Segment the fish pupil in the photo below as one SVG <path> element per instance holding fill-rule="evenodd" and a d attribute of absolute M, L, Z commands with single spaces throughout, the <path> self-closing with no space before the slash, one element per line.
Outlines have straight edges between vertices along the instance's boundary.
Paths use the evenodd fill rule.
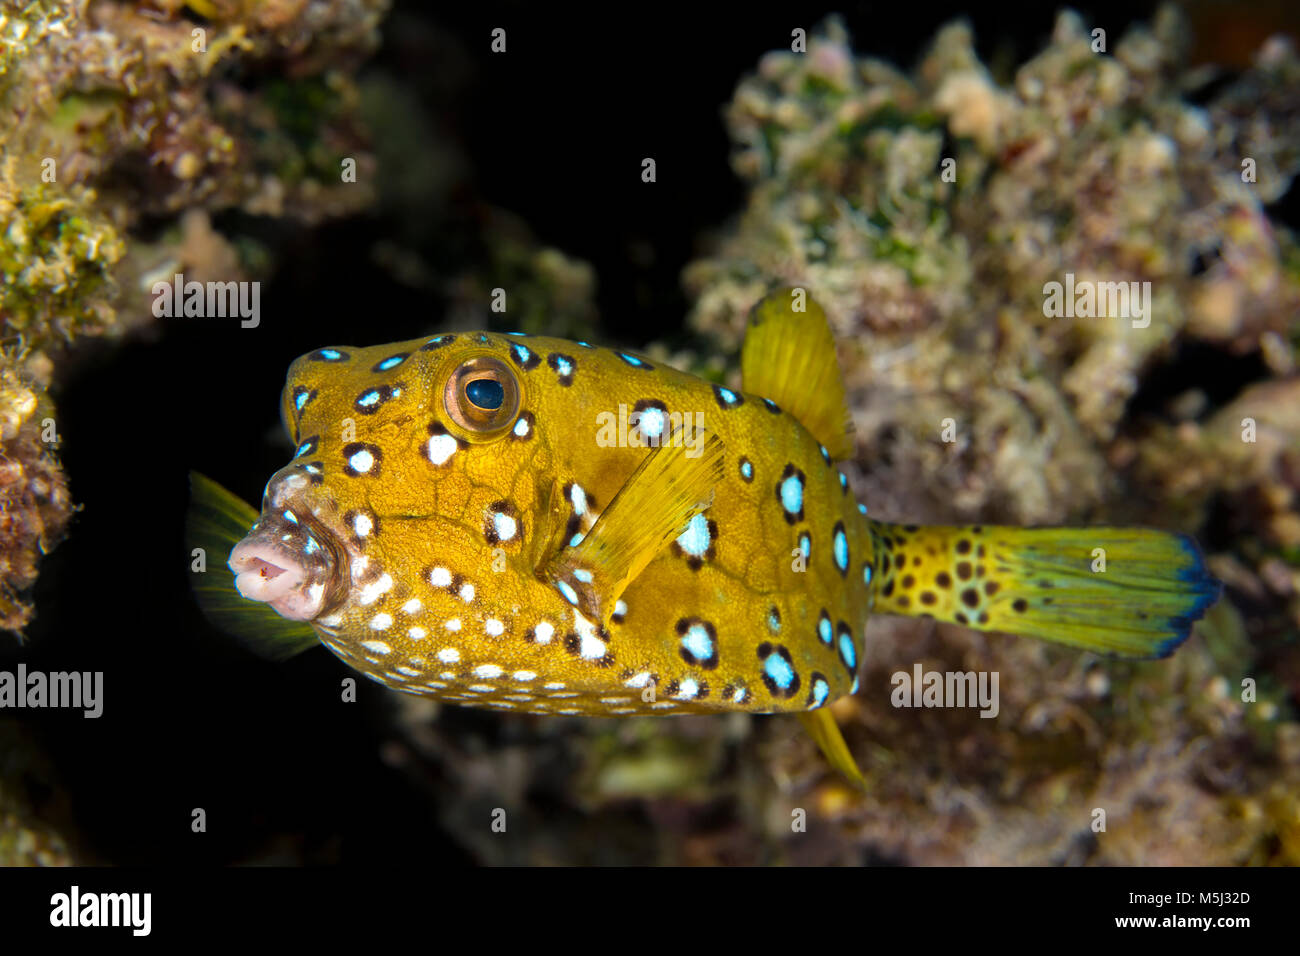
<path fill-rule="evenodd" d="M 504 388 L 499 382 L 489 379 L 477 379 L 467 385 L 465 391 L 467 398 L 476 406 L 483 409 L 492 410 L 499 409 L 504 401 Z"/>

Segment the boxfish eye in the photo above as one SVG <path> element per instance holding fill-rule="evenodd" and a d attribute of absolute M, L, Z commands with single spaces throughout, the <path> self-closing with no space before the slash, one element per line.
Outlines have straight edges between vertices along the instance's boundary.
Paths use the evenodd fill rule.
<path fill-rule="evenodd" d="M 470 402 L 477 407 L 484 410 L 495 410 L 500 408 L 504 400 L 504 389 L 499 382 L 485 378 L 472 380 L 465 386 L 465 393 Z"/>
<path fill-rule="evenodd" d="M 474 435 L 482 438 L 493 437 L 514 424 L 521 401 L 520 386 L 513 370 L 504 362 L 493 356 L 477 356 L 462 363 L 448 379 L 444 392 L 444 404 L 448 414 L 455 423 Z"/>

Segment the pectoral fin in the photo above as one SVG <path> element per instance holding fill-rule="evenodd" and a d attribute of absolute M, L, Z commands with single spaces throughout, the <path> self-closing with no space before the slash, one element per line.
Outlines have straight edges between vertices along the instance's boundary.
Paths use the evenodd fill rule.
<path fill-rule="evenodd" d="M 242 540 L 259 517 L 258 512 L 238 497 L 215 482 L 196 472 L 191 472 L 191 501 L 186 523 L 186 545 L 194 562 L 202 562 L 203 571 L 192 565 L 192 586 L 198 606 L 211 624 L 232 636 L 258 655 L 274 660 L 285 660 L 320 643 L 316 632 L 306 623 L 286 619 L 265 603 L 245 599 L 235 588 L 234 576 L 226 565 L 233 546 Z"/>
<path fill-rule="evenodd" d="M 591 620 L 605 621 L 624 590 L 655 556 L 684 531 L 691 518 L 710 504 L 714 488 L 722 479 L 724 443 L 713 433 L 704 433 L 702 442 L 683 443 L 680 428 L 667 443 L 650 452 L 638 468 L 633 472 L 579 544 L 559 551 L 543 572 L 565 598 Z"/>

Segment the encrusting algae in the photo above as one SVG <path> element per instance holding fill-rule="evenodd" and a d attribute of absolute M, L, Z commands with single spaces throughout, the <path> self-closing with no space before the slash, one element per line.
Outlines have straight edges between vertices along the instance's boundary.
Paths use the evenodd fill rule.
<path fill-rule="evenodd" d="M 629 353 L 558 339 L 462 332 L 372 348 L 324 347 L 301 357 L 290 369 L 281 407 L 296 457 L 267 483 L 261 515 L 229 555 L 234 589 L 290 621 L 305 622 L 335 654 L 370 677 L 393 688 L 467 705 L 538 714 L 798 713 L 832 762 L 853 779 L 862 779 L 825 706 L 858 690 L 859 656 L 868 612 L 907 615 L 1035 636 L 1121 657 L 1162 657 L 1173 651 L 1220 592 L 1190 538 L 1142 529 L 1034 529 L 897 525 L 869 519 L 834 462 L 853 455 L 854 443 L 833 341 L 823 311 L 801 288 L 775 291 L 754 308 L 743 356 L 744 391 L 713 384 Z M 200 592 L 213 618 L 254 638 L 283 630 L 207 582 Z M 206 482 L 195 483 L 199 517 L 219 513 L 223 499 Z"/>

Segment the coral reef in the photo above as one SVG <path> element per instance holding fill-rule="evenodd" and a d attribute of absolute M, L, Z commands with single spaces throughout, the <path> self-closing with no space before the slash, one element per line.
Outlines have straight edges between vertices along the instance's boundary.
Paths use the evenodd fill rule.
<path fill-rule="evenodd" d="M 72 508 L 52 437 L 57 432 L 50 396 L 69 346 L 85 336 L 118 335 L 149 322 L 152 279 L 182 272 L 195 279 L 239 280 L 265 272 L 269 257 L 239 253 L 239 237 L 223 235 L 211 226 L 212 216 L 233 210 L 309 224 L 363 208 L 372 201 L 372 163 L 357 119 L 357 92 L 350 74 L 377 43 L 377 25 L 387 8 L 386 0 L 286 0 L 282 2 L 94 3 L 83 0 L 33 0 L 0 8 L 0 213 L 0 428 L 0 461 L 4 461 L 0 507 L 6 533 L 0 573 L 0 627 L 20 631 L 33 612 L 22 596 L 35 580 L 37 559 L 66 529 Z M 343 174 L 348 159 L 356 163 L 356 176 Z"/>
<path fill-rule="evenodd" d="M 1215 504 L 1237 517 L 1226 548 L 1212 558 L 1231 594 L 1172 661 L 1108 666 L 1023 642 L 901 622 L 876 622 L 869 631 L 861 694 L 837 706 L 855 751 L 868 754 L 872 797 L 865 806 L 843 799 L 838 782 L 813 784 L 801 744 L 773 743 L 799 794 L 809 785 L 857 842 L 906 862 L 1296 863 L 1300 727 L 1288 717 L 1285 680 L 1294 682 L 1300 552 L 1296 548 L 1300 434 L 1295 376 L 1300 287 L 1296 241 L 1265 213 L 1298 173 L 1300 60 L 1285 42 L 1269 41 L 1248 71 L 1200 108 L 1186 99 L 1196 82 L 1180 65 L 1188 40 L 1178 13 L 1166 7 L 1151 29 L 1135 28 L 1103 54 L 1076 13 L 1060 13 L 1050 46 L 1001 84 L 979 63 L 964 23 L 943 28 L 912 77 L 852 53 L 842 27 L 832 19 L 804 54 L 772 53 L 742 82 L 727 113 L 737 172 L 753 186 L 739 229 L 686 275 L 697 302 L 693 323 L 732 349 L 749 307 L 773 280 L 808 287 L 825 301 L 839 336 L 859 440 L 857 489 L 881 517 L 920 521 L 1141 522 L 1205 533 Z M 1266 377 L 1217 410 L 1199 389 L 1175 402 L 1171 422 L 1138 414 L 1131 401 L 1146 373 L 1188 341 L 1262 358 Z M 963 712 L 898 710 L 889 705 L 890 674 L 919 660 L 929 669 L 992 671 L 1002 675 L 1002 712 L 993 722 Z M 1069 273 L 1098 282 L 1150 282 L 1148 324 L 1120 317 L 1048 317 L 1045 286 Z M 1106 832 L 1089 828 L 1092 808 L 1108 811 Z M 1241 692 L 1245 678 L 1258 679 L 1258 698 Z"/>

